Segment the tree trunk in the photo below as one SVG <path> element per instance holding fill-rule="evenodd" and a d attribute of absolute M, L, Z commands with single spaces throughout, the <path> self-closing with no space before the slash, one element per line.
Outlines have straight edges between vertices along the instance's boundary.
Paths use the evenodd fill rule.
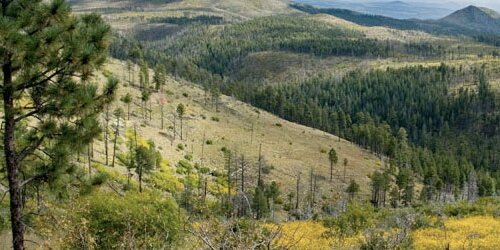
<path fill-rule="evenodd" d="M 108 146 L 109 134 L 108 130 L 109 122 L 109 105 L 106 105 L 106 109 L 105 118 L 106 121 L 105 126 L 105 136 L 104 140 L 105 148 L 105 165 L 107 166 L 109 165 L 108 156 Z"/>
<path fill-rule="evenodd" d="M 165 129 L 164 128 L 164 109 L 163 111 L 164 106 L 162 104 L 161 106 L 161 130 Z"/>
<path fill-rule="evenodd" d="M 8 55 L 2 67 L 3 75 L 3 90 L 4 112 L 4 122 L 5 126 L 4 131 L 4 155 L 8 178 L 10 201 L 11 225 L 13 242 L 13 250 L 24 250 L 24 233 L 25 229 L 22 220 L 22 203 L 21 186 L 19 178 L 19 163 L 17 158 L 15 138 L 15 119 L 14 96 L 14 87 L 12 83 L 12 67 L 10 58 Z"/>
<path fill-rule="evenodd" d="M 149 101 L 149 119 L 151 122 L 152 118 L 152 111 L 153 113 L 152 108 L 152 103 L 153 102 Z"/>
<path fill-rule="evenodd" d="M 117 123 L 115 133 L 114 144 L 113 149 L 112 166 L 113 168 L 115 165 L 116 150 L 117 144 L 117 140 L 119 133 L 119 119 L 121 118 L 117 117 Z"/>
<path fill-rule="evenodd" d="M 330 164 L 330 182 L 333 182 L 333 161 L 331 161 Z"/>
<path fill-rule="evenodd" d="M 130 103 L 128 103 L 127 106 L 127 120 L 130 120 Z"/>
<path fill-rule="evenodd" d="M 262 173 L 262 144 L 260 144 L 259 147 L 258 165 L 258 180 L 257 184 L 258 186 L 262 185 L 262 175 L 261 177 Z"/>
<path fill-rule="evenodd" d="M 182 142 L 183 139 L 183 118 L 182 116 L 178 117 L 180 118 L 180 136 Z"/>
<path fill-rule="evenodd" d="M 299 200 L 300 184 L 300 173 L 297 174 L 296 192 L 296 200 L 295 209 L 298 210 L 299 208 Z"/>
<path fill-rule="evenodd" d="M 138 173 L 139 183 L 139 192 L 142 192 L 142 165 L 139 169 L 139 175 Z"/>
<path fill-rule="evenodd" d="M 176 116 L 174 113 L 173 131 L 174 130 L 173 136 L 173 140 L 177 139 L 176 138 Z"/>
<path fill-rule="evenodd" d="M 90 143 L 87 147 L 87 153 L 88 163 L 88 167 L 89 175 L 91 175 L 91 171 L 92 157 L 91 149 L 91 145 Z"/>

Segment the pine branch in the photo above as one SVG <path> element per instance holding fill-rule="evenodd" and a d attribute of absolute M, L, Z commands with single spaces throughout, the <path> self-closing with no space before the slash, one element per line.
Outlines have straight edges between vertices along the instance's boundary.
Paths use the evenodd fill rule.
<path fill-rule="evenodd" d="M 32 88 L 41 84 L 43 84 L 47 82 L 52 80 L 54 77 L 58 76 L 67 69 L 64 67 L 55 71 L 50 75 L 43 79 L 35 82 L 33 78 L 29 81 L 23 82 L 25 83 L 20 84 L 16 87 L 16 91 L 19 91 L 27 89 Z"/>
<path fill-rule="evenodd" d="M 38 149 L 45 139 L 45 135 L 43 136 L 42 136 L 31 145 L 27 147 L 24 148 L 18 155 L 16 160 L 19 162 L 23 161 L 27 156 L 32 154 L 36 149 Z"/>

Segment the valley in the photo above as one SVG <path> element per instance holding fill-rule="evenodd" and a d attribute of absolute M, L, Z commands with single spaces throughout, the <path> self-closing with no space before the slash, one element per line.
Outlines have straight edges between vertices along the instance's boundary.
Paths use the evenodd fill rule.
<path fill-rule="evenodd" d="M 494 249 L 498 243 L 500 164 L 500 15 L 492 9 L 476 6 L 460 8 L 453 4 L 390 2 L 356 3 L 324 1 L 246 0 L 72 0 L 68 1 L 37 1 L 23 5 L 11 0 L 2 5 L 0 24 L 1 89 L 3 93 L 2 124 L 2 165 L 0 173 L 0 249 L 399 249 Z"/>

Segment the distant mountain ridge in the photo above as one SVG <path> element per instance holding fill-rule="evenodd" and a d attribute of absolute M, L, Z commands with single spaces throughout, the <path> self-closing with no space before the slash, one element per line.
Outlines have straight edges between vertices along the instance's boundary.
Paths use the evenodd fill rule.
<path fill-rule="evenodd" d="M 472 6 L 472 5 L 457 11 L 444 18 L 443 18 L 438 21 L 462 27 L 466 29 L 472 29 L 481 32 L 500 34 L 500 14 L 493 10 L 488 8 Z"/>
<path fill-rule="evenodd" d="M 291 4 L 291 6 L 306 13 L 315 14 L 329 14 L 363 26 L 382 26 L 396 29 L 407 30 L 419 30 L 433 34 L 454 35 L 462 35 L 474 37 L 484 35 L 491 35 L 500 36 L 500 14 L 490 9 L 471 6 L 457 11 L 441 19 L 437 20 L 403 19 L 398 19 L 380 15 L 366 14 L 346 9 L 326 8 L 316 8 L 310 5 L 298 4 Z"/>
<path fill-rule="evenodd" d="M 405 19 L 419 18 L 420 19 L 438 19 L 444 17 L 457 8 L 455 5 L 447 3 L 428 3 L 416 1 L 401 1 L 397 0 L 393 1 L 380 0 L 374 1 L 364 1 L 360 2 L 358 1 L 336 0 L 293 0 L 293 2 L 304 4 L 308 4 L 316 7 L 325 8 L 330 8 L 347 9 L 367 14 L 387 16 L 392 18 Z"/>

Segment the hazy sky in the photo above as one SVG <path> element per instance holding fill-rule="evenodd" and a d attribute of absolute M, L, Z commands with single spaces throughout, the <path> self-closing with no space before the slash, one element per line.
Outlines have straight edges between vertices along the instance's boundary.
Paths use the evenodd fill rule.
<path fill-rule="evenodd" d="M 500 0 L 440 0 L 408 0 L 405 2 L 417 2 L 434 3 L 438 3 L 442 4 L 446 3 L 450 3 L 450 6 L 453 6 L 455 4 L 460 5 L 460 7 L 465 7 L 469 5 L 474 5 L 480 7 L 487 7 L 500 11 Z M 350 0 L 353 1 L 361 1 L 359 0 Z M 373 0 L 379 2 L 381 1 L 379 0 Z M 367 0 L 371 2 L 372 0 Z M 382 1 L 386 1 L 387 0 L 382 0 Z M 401 0 L 404 1 L 406 0 Z"/>
<path fill-rule="evenodd" d="M 488 7 L 496 10 L 500 12 L 500 0 L 400 0 L 406 2 L 416 2 L 433 4 L 442 5 L 447 5 L 451 9 L 456 9 L 465 7 L 469 5 L 474 5 L 480 7 Z M 357 2 L 389 2 L 395 0 L 314 0 L 320 2 L 352 2 L 350 3 Z M 301 0 L 295 0 L 299 2 Z"/>
<path fill-rule="evenodd" d="M 456 3 L 461 5 L 464 7 L 469 5 L 473 5 L 481 7 L 486 7 L 493 8 L 499 10 L 500 10 L 500 0 L 451 0 L 449 1 L 445 0 L 441 2 L 445 2 Z M 409 0 L 409 2 L 428 2 L 432 3 L 433 2 L 437 2 L 434 0 Z"/>

